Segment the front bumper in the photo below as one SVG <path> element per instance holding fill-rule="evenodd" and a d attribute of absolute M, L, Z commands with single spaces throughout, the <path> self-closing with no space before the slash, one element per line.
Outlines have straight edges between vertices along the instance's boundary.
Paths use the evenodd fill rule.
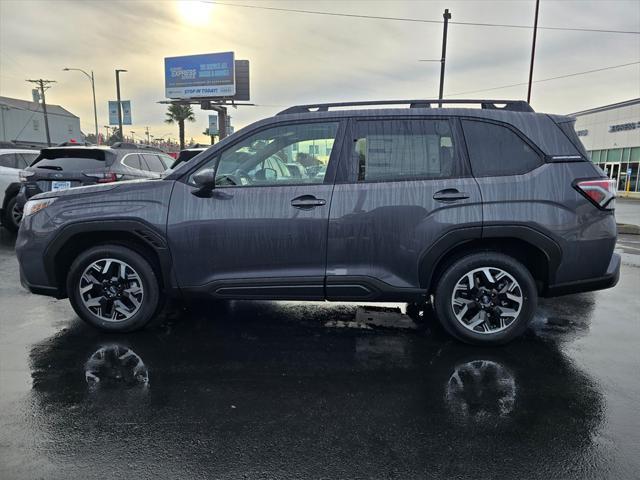
<path fill-rule="evenodd" d="M 34 294 L 49 296 L 54 297 L 59 299 L 64 297 L 61 293 L 58 288 L 50 286 L 44 285 L 37 285 L 29 282 L 23 270 L 22 265 L 20 265 L 20 281 L 22 286 L 29 291 Z"/>
<path fill-rule="evenodd" d="M 551 297 L 563 295 L 606 289 L 614 287 L 618 282 L 620 274 L 621 258 L 619 254 L 613 253 L 606 272 L 604 276 L 563 283 L 550 285 L 542 295 L 544 297 Z"/>

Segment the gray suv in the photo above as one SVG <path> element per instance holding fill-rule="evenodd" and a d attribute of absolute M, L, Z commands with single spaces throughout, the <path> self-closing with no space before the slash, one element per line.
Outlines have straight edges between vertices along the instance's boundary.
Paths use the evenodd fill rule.
<path fill-rule="evenodd" d="M 163 179 L 112 183 L 38 194 L 27 203 L 16 246 L 23 284 L 34 293 L 69 299 L 78 316 L 104 331 L 131 331 L 145 326 L 157 316 L 167 298 L 177 296 L 209 296 L 227 299 L 362 301 L 407 302 L 414 308 L 429 302 L 446 331 L 462 341 L 480 344 L 502 344 L 523 333 L 535 310 L 538 296 L 551 296 L 613 287 L 619 278 L 620 258 L 614 251 L 617 230 L 614 216 L 615 186 L 590 160 L 573 129 L 573 118 L 537 113 L 522 101 L 443 101 L 454 108 L 437 108 L 441 101 L 417 100 L 295 106 L 241 130 L 179 167 Z M 394 104 L 405 108 L 352 108 Z M 472 103 L 482 108 L 458 108 L 457 104 Z"/>

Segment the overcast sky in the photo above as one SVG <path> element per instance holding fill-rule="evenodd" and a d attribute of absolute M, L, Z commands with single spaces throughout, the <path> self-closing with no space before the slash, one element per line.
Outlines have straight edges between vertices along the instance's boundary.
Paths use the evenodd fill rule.
<path fill-rule="evenodd" d="M 79 72 L 62 72 L 65 66 L 95 71 L 100 130 L 108 122 L 107 101 L 115 98 L 114 68 L 128 69 L 122 76 L 122 99 L 131 99 L 134 125 L 125 129 L 141 134 L 148 124 L 153 135 L 177 137 L 177 128 L 162 123 L 166 106 L 156 103 L 164 98 L 163 58 L 169 56 L 228 51 L 251 62 L 251 100 L 260 106 L 229 111 L 237 128 L 274 113 L 291 104 L 326 101 L 437 97 L 440 65 L 417 60 L 440 58 L 442 26 L 438 24 L 336 17 L 235 7 L 195 1 L 57 1 L 0 0 L 0 95 L 30 100 L 32 85 L 25 82 L 26 78 L 44 78 L 58 81 L 47 93 L 47 102 L 59 104 L 80 117 L 84 133 L 94 131 L 90 84 Z M 532 31 L 528 29 L 449 25 L 445 96 L 527 81 Z M 229 3 L 369 15 L 441 20 L 444 8 L 450 8 L 452 21 L 532 25 L 535 1 L 372 1 L 368 0 L 298 1 L 225 0 Z M 640 61 L 640 35 L 543 30 L 539 31 L 534 80 Z M 531 104 L 537 111 L 568 113 L 640 96 L 640 64 L 627 67 L 534 84 Z M 568 27 L 640 31 L 640 0 L 569 1 L 541 1 L 539 26 Z M 463 95 L 474 98 L 526 98 L 526 86 Z M 187 126 L 187 136 L 202 141 L 208 113 L 195 107 L 197 122 Z"/>

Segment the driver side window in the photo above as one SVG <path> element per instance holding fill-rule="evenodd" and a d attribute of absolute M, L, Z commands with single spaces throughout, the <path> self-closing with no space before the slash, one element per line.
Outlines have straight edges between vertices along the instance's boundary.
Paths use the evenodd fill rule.
<path fill-rule="evenodd" d="M 234 145 L 222 153 L 216 171 L 216 186 L 222 187 L 231 186 L 269 186 L 307 183 L 312 184 L 323 183 L 338 127 L 338 122 L 324 122 L 303 124 L 285 125 L 263 130 Z"/>

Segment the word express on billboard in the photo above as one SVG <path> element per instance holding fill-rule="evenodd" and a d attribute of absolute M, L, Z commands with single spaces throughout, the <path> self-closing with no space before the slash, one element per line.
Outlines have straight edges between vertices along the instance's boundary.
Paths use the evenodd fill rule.
<path fill-rule="evenodd" d="M 221 97 L 229 97 L 235 95 L 236 91 L 235 84 L 234 59 L 234 52 L 217 53 L 165 58 L 165 94 L 167 98 L 183 99 L 194 98 Z"/>

